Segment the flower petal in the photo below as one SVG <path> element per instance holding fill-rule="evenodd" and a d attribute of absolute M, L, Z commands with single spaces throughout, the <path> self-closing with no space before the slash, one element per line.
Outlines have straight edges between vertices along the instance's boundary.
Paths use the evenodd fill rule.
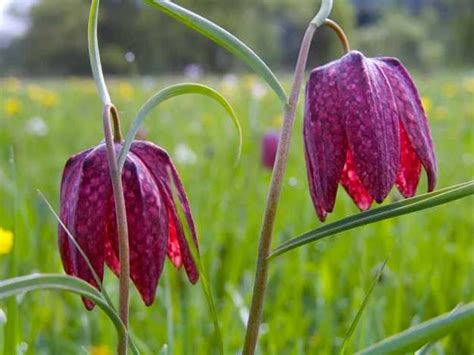
<path fill-rule="evenodd" d="M 312 71 L 306 88 L 306 92 L 303 135 L 304 135 L 305 152 L 310 191 L 319 219 L 324 222 L 326 212 L 331 212 L 334 206 L 338 185 L 346 157 L 347 143 L 342 115 L 340 110 L 338 89 L 336 80 L 337 68 L 335 62 Z"/>
<path fill-rule="evenodd" d="M 170 183 L 174 183 L 180 203 L 191 233 L 194 242 L 197 248 L 198 244 L 193 220 L 188 200 L 178 174 L 175 167 L 166 151 L 150 142 L 140 141 L 134 141 L 131 146 L 131 151 L 138 156 L 147 167 L 154 177 L 156 183 L 160 186 L 160 190 L 168 210 L 168 214 L 173 217 L 169 219 L 174 221 L 174 225 L 170 223 L 170 231 L 172 232 L 174 226 L 177 233 L 178 241 L 183 264 L 189 279 L 193 283 L 197 282 L 199 276 L 197 268 L 193 260 L 181 225 L 173 198 Z M 168 175 L 170 170 L 173 181 L 171 181 Z M 172 242 L 173 235 L 169 235 Z"/>
<path fill-rule="evenodd" d="M 100 280 L 102 280 L 103 275 L 104 257 L 104 235 L 106 231 L 106 218 L 108 211 L 108 206 L 107 202 L 112 192 L 106 153 L 104 144 L 101 144 L 89 153 L 85 158 L 82 164 L 82 169 L 79 183 L 77 199 L 74 210 L 73 224 L 72 232 L 81 248 L 89 259 Z M 72 253 L 72 258 L 76 267 L 77 276 L 98 288 L 98 286 L 87 264 L 75 248 L 71 248 Z M 84 300 L 87 309 L 93 308 L 93 303 L 88 300 Z"/>
<path fill-rule="evenodd" d="M 377 62 L 366 58 L 360 52 L 352 51 L 343 57 L 338 68 L 338 86 L 349 147 L 353 154 L 354 167 L 360 180 L 369 193 L 374 197 L 377 202 L 382 202 L 389 192 L 395 181 L 400 159 L 399 154 L 399 125 L 396 104 L 391 88 L 387 79 Z"/>
<path fill-rule="evenodd" d="M 351 151 L 347 151 L 347 159 L 342 173 L 341 180 L 342 185 L 360 210 L 364 211 L 370 208 L 374 198 L 370 195 L 361 182 L 355 170 L 354 165 L 353 159 Z"/>
<path fill-rule="evenodd" d="M 398 189 L 405 198 L 412 197 L 415 195 L 419 180 L 421 171 L 421 162 L 416 153 L 408 137 L 403 125 L 400 125 L 400 132 L 401 154 L 401 160 L 396 182 L 396 185 Z"/>
<path fill-rule="evenodd" d="M 60 219 L 68 229 L 72 226 L 72 222 L 74 214 L 74 209 L 77 198 L 78 186 L 80 178 L 80 171 L 83 160 L 91 150 L 89 149 L 71 157 L 66 163 L 64 168 L 60 190 Z M 65 272 L 70 275 L 77 276 L 76 269 L 71 256 L 71 249 L 69 237 L 65 229 L 59 223 L 58 228 L 58 241 L 61 258 Z"/>
<path fill-rule="evenodd" d="M 418 92 L 414 83 L 408 72 L 397 58 L 378 58 L 377 61 L 382 64 L 382 68 L 389 80 L 396 99 L 400 119 L 407 133 L 409 139 L 414 149 L 425 169 L 427 173 L 428 181 L 428 192 L 435 189 L 437 178 L 437 163 L 430 131 L 426 114 L 424 111 Z"/>
<path fill-rule="evenodd" d="M 165 206 L 160 194 L 158 187 L 148 169 L 140 159 L 132 153 L 129 153 L 123 169 L 122 176 L 127 215 L 130 255 L 130 276 L 147 306 L 152 305 L 155 295 L 157 283 L 162 271 L 166 253 L 166 247 L 168 240 L 168 224 Z"/>

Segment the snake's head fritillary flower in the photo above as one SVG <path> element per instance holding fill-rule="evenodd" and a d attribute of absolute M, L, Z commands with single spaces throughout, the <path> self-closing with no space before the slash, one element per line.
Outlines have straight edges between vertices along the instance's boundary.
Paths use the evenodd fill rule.
<path fill-rule="evenodd" d="M 194 241 L 197 247 L 197 240 L 192 216 L 186 194 L 174 165 L 166 151 L 150 142 L 142 141 L 133 141 L 122 171 L 122 177 L 128 225 L 130 256 L 130 276 L 146 305 L 151 305 L 154 299 L 158 280 L 161 274 L 166 254 L 177 268 L 184 267 L 191 283 L 196 283 L 198 279 L 198 272 L 185 237 L 184 230 L 179 218 L 178 208 L 182 208 L 185 218 Z M 120 269 L 118 239 L 114 201 L 105 143 L 71 157 L 66 164 L 62 178 L 60 200 L 60 218 L 89 259 L 100 280 L 103 278 L 104 262 L 118 275 Z M 84 259 L 71 241 L 63 228 L 59 226 L 59 247 L 64 268 L 67 274 L 81 278 L 96 287 L 98 286 Z M 94 304 L 89 300 L 83 299 L 87 308 L 91 310 Z M 174 201 L 172 195 L 175 188 L 179 201 Z M 121 147 L 120 143 L 115 145 L 117 152 Z"/>
<path fill-rule="evenodd" d="M 328 213 L 333 211 L 339 181 L 361 210 L 369 209 L 374 199 L 378 204 L 385 199 L 394 184 L 405 198 L 415 195 L 422 165 L 427 173 L 429 192 L 435 188 L 437 177 L 437 164 L 427 118 L 414 82 L 400 61 L 394 58 L 367 58 L 359 52 L 351 51 L 338 60 L 317 68 L 312 71 L 306 87 L 304 122 L 304 137 L 307 172 L 311 196 L 319 219 L 324 221 Z"/>
<path fill-rule="evenodd" d="M 279 140 L 279 133 L 274 130 L 269 130 L 263 135 L 261 143 L 261 158 L 262 164 L 266 169 L 272 170 L 275 162 L 276 156 Z"/>

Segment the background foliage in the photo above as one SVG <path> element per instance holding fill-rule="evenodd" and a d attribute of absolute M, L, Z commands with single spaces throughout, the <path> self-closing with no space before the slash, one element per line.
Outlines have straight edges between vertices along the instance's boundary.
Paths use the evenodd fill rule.
<path fill-rule="evenodd" d="M 474 57 L 471 42 L 474 35 L 474 3 L 469 0 L 387 0 L 378 2 L 357 0 L 337 0 L 331 17 L 342 25 L 352 40 L 352 47 L 362 49 L 372 55 L 392 55 L 404 58 L 406 62 L 426 70 L 435 69 L 442 65 L 458 66 L 472 64 Z M 110 74 L 153 74 L 167 72 L 182 72 L 188 64 L 198 63 L 205 72 L 230 72 L 243 68 L 232 56 L 209 41 L 156 11 L 152 11 L 140 0 L 103 0 L 99 30 L 104 68 Z M 86 25 L 89 0 L 41 0 L 29 12 L 30 28 L 25 35 L 0 51 L 0 73 L 14 73 L 26 75 L 88 75 L 90 71 L 86 53 Z M 317 7 L 316 1 L 282 0 L 262 0 L 257 2 L 249 0 L 181 0 L 179 4 L 204 15 L 240 37 L 260 54 L 275 69 L 285 70 L 292 67 L 296 58 L 299 42 L 307 22 Z M 334 34 L 322 29 L 311 56 L 313 64 L 326 62 L 340 54 L 339 44 L 334 40 Z M 131 64 L 123 58 L 126 52 L 134 52 L 136 60 Z"/>

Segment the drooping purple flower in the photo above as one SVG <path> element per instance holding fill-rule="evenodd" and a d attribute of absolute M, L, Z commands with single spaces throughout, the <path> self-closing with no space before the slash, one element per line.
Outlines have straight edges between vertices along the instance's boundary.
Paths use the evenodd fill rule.
<path fill-rule="evenodd" d="M 261 142 L 261 158 L 262 164 L 266 169 L 272 170 L 274 165 L 275 160 L 279 141 L 279 133 L 274 130 L 268 130 L 264 135 Z"/>
<path fill-rule="evenodd" d="M 186 195 L 175 167 L 166 151 L 150 142 L 142 141 L 133 141 L 122 171 L 122 180 L 124 192 L 129 236 L 130 260 L 130 276 L 146 305 L 151 305 L 154 299 L 158 280 L 161 274 L 166 254 L 178 269 L 183 265 L 191 283 L 197 282 L 199 275 L 189 249 L 173 196 L 173 183 L 176 188 L 177 194 L 193 239 L 197 247 L 197 240 L 192 216 Z M 82 152 L 70 158 L 65 166 L 61 183 L 60 206 L 60 217 L 90 261 L 101 281 L 103 276 L 104 262 L 118 275 L 120 270 L 118 240 L 114 201 L 105 144 L 101 144 L 96 147 Z M 98 287 L 88 266 L 61 226 L 59 226 L 58 233 L 60 252 L 64 268 L 66 273 L 80 278 Z M 84 299 L 85 306 L 91 310 L 94 305 L 90 300 Z M 117 152 L 121 147 L 119 143 L 115 145 Z"/>
<path fill-rule="evenodd" d="M 361 210 L 369 209 L 373 201 L 382 202 L 395 184 L 405 198 L 415 195 L 419 180 L 422 165 L 427 173 L 429 192 L 435 188 L 437 176 L 437 164 L 427 119 L 418 93 L 410 74 L 396 58 L 367 58 L 359 52 L 351 51 L 338 60 L 317 68 L 312 71 L 306 87 L 304 122 L 304 133 L 305 153 L 310 192 L 319 220 L 324 221 L 327 214 L 333 210 L 339 181 Z"/>

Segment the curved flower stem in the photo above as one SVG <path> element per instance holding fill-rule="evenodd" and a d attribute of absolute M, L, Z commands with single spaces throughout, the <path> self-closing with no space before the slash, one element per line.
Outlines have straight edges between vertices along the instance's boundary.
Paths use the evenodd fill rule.
<path fill-rule="evenodd" d="M 94 80 L 99 92 L 100 97 L 103 105 L 110 105 L 111 103 L 110 95 L 106 86 L 101 63 L 98 41 L 97 32 L 98 16 L 99 4 L 100 0 L 92 0 L 89 14 L 88 25 L 88 46 L 89 58 L 93 75 Z"/>
<path fill-rule="evenodd" d="M 129 252 L 128 233 L 126 211 L 121 175 L 120 171 L 117 164 L 115 146 L 112 135 L 112 131 L 110 123 L 111 115 L 115 123 L 118 119 L 118 113 L 113 105 L 109 104 L 104 106 L 103 119 L 104 133 L 107 155 L 112 183 L 119 239 L 119 254 L 120 268 L 119 291 L 119 315 L 126 329 L 128 328 L 129 273 Z M 122 355 L 127 353 L 128 343 L 127 333 L 119 338 L 118 348 L 117 353 Z"/>
<path fill-rule="evenodd" d="M 254 284 L 253 295 L 243 351 L 243 355 L 250 355 L 254 354 L 261 322 L 266 288 L 268 269 L 268 257 L 270 252 L 273 229 L 286 166 L 297 105 L 306 66 L 307 59 L 313 35 L 317 27 L 315 23 L 311 22 L 305 32 L 301 45 L 296 65 L 293 84 L 288 102 L 285 108 L 285 114 L 282 128 L 269 192 L 267 198 L 261 232 L 258 254 L 255 283 Z"/>
<path fill-rule="evenodd" d="M 350 50 L 350 45 L 348 39 L 343 30 L 341 26 L 334 21 L 330 19 L 326 19 L 323 24 L 333 30 L 337 35 L 342 44 L 345 53 L 348 53 L 351 49 Z"/>

